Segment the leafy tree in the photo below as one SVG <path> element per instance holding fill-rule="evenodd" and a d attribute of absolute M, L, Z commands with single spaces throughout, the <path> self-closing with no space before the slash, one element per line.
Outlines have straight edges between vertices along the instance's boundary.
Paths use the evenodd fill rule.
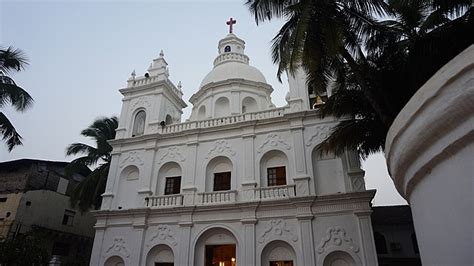
<path fill-rule="evenodd" d="M 66 168 L 66 174 L 70 176 L 74 173 L 79 173 L 90 167 L 96 167 L 85 179 L 80 182 L 71 195 L 71 205 L 74 206 L 78 205 L 81 210 L 85 211 L 93 207 L 100 208 L 101 198 L 101 194 L 104 193 L 111 160 L 111 154 L 112 148 L 108 141 L 115 138 L 116 130 L 118 126 L 118 121 L 117 117 L 104 117 L 96 119 L 88 128 L 81 131 L 81 135 L 91 139 L 96 143 L 95 147 L 82 143 L 74 143 L 69 145 L 66 150 L 66 155 L 75 155 L 79 154 L 83 156 L 73 160 Z"/>
<path fill-rule="evenodd" d="M 329 85 L 334 91 L 321 109 L 321 116 L 331 115 L 344 119 L 320 146 L 322 150 L 334 150 L 338 155 L 346 149 L 357 149 L 362 157 L 383 149 L 386 134 L 394 118 L 420 86 L 448 61 L 473 42 L 473 18 L 469 0 L 390 0 L 385 2 L 377 0 L 365 1 L 356 0 L 340 1 L 310 0 L 248 0 L 247 4 L 254 15 L 257 23 L 277 17 L 287 21 L 273 40 L 273 61 L 279 65 L 277 74 L 278 78 L 286 70 L 292 71 L 301 66 L 308 72 L 308 88 L 317 93 L 323 93 Z"/>
<path fill-rule="evenodd" d="M 44 241 L 44 236 L 32 233 L 28 233 L 30 234 L 19 235 L 16 237 L 11 239 L 7 239 L 0 243 L 0 264 L 5 265 L 46 265 L 49 260 L 49 256 L 48 251 L 46 248 L 46 244 Z"/>
<path fill-rule="evenodd" d="M 32 97 L 23 89 L 17 85 L 12 78 L 7 75 L 13 72 L 19 72 L 29 63 L 24 54 L 21 50 L 11 47 L 4 49 L 0 49 L 0 109 L 4 107 L 8 104 L 11 104 L 16 111 L 22 112 L 32 105 L 33 101 Z M 15 146 L 22 144 L 22 138 L 13 125 L 2 111 L 0 114 L 0 134 L 2 138 L 6 143 L 10 152 Z"/>

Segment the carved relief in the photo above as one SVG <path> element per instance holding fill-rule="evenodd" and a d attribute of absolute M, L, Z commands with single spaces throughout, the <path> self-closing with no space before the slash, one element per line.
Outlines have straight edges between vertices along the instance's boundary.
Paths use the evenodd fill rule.
<path fill-rule="evenodd" d="M 274 219 L 269 222 L 266 227 L 264 231 L 260 236 L 258 240 L 259 243 L 261 244 L 267 241 L 273 237 L 277 238 L 281 238 L 281 237 L 290 239 L 291 241 L 295 242 L 298 240 L 298 236 L 292 232 L 292 229 L 288 227 L 287 222 L 281 219 Z"/>
<path fill-rule="evenodd" d="M 132 152 L 128 152 L 126 156 L 121 160 L 120 166 L 121 168 L 125 166 L 126 164 L 143 165 L 144 163 L 144 162 L 142 158 L 141 152 L 135 151 L 130 151 Z"/>
<path fill-rule="evenodd" d="M 270 253 L 268 257 L 268 260 L 271 261 L 289 261 L 293 260 L 293 256 L 291 251 L 287 248 L 283 247 L 275 247 Z"/>
<path fill-rule="evenodd" d="M 231 147 L 226 140 L 218 140 L 214 143 L 214 147 L 210 149 L 206 157 L 206 159 L 208 159 L 213 157 L 216 155 L 218 155 L 227 154 L 231 156 L 235 156 L 236 153 Z"/>
<path fill-rule="evenodd" d="M 353 191 L 364 191 L 365 189 L 365 183 L 363 177 L 356 177 L 352 178 L 352 185 Z"/>
<path fill-rule="evenodd" d="M 267 146 L 274 147 L 281 147 L 288 150 L 292 147 L 283 139 L 276 133 L 270 133 L 272 134 L 268 134 L 265 140 L 259 147 L 257 150 L 258 153 L 261 153 Z"/>
<path fill-rule="evenodd" d="M 147 96 L 141 96 L 141 97 L 134 99 L 131 102 L 131 110 L 134 110 L 139 107 L 146 107 L 150 108 L 151 106 L 151 104 Z"/>
<path fill-rule="evenodd" d="M 183 162 L 186 160 L 185 156 L 182 155 L 180 150 L 178 147 L 175 146 L 167 148 L 166 152 L 161 156 L 158 162 L 159 163 L 161 163 L 167 159 L 174 161 L 178 161 Z"/>
<path fill-rule="evenodd" d="M 161 224 L 159 225 L 158 225 L 156 229 L 156 233 L 152 236 L 148 244 L 148 246 L 156 239 L 166 241 L 175 247 L 177 244 L 174 234 L 175 235 L 173 230 L 172 229 L 169 225 Z"/>
<path fill-rule="evenodd" d="M 332 227 L 328 228 L 327 232 L 327 236 L 322 240 L 317 249 L 318 254 L 322 254 L 328 246 L 345 246 L 349 248 L 351 250 L 357 253 L 359 251 L 359 247 L 353 242 L 352 238 L 348 237 L 344 229 L 338 226 L 334 226 L 336 227 Z"/>
<path fill-rule="evenodd" d="M 322 141 L 328 137 L 330 128 L 332 128 L 328 125 L 319 125 L 312 129 L 312 130 L 314 133 L 308 140 L 306 144 L 306 146 L 311 146 L 314 144 L 322 142 Z"/>
<path fill-rule="evenodd" d="M 106 256 L 110 253 L 118 253 L 122 254 L 125 258 L 128 258 L 130 255 L 130 251 L 127 249 L 125 241 L 123 238 L 124 237 L 116 237 L 114 240 L 112 245 L 107 248 L 103 256 L 105 257 Z"/>

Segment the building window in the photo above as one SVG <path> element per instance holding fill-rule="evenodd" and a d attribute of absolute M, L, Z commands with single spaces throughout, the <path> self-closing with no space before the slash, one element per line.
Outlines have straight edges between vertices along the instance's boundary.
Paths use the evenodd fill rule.
<path fill-rule="evenodd" d="M 7 201 L 7 197 L 1 197 L 0 200 L 0 202 L 6 202 Z"/>
<path fill-rule="evenodd" d="M 62 224 L 64 225 L 73 226 L 73 224 L 75 213 L 74 211 L 66 210 L 65 211 L 63 217 Z"/>
<path fill-rule="evenodd" d="M 144 110 L 140 111 L 136 114 L 134 121 L 132 133 L 132 137 L 137 136 L 143 135 L 144 134 L 145 124 L 146 114 Z"/>
<path fill-rule="evenodd" d="M 230 190 L 231 188 L 231 172 L 223 172 L 219 173 L 214 173 L 214 181 L 213 190 L 216 191 Z"/>
<path fill-rule="evenodd" d="M 177 177 L 168 177 L 166 178 L 165 189 L 164 194 L 166 195 L 179 194 L 180 192 L 181 181 L 181 177 L 179 176 L 175 176 Z"/>
<path fill-rule="evenodd" d="M 268 168 L 267 171 L 267 182 L 268 186 L 273 186 L 286 185 L 286 170 L 284 166 L 282 167 L 278 167 Z"/>
<path fill-rule="evenodd" d="M 375 232 L 374 235 L 375 244 L 377 253 L 380 254 L 388 254 L 387 248 L 386 241 L 385 237 L 380 233 L 379 232 Z"/>
<path fill-rule="evenodd" d="M 231 52 L 231 47 L 229 46 L 225 46 L 224 51 L 225 52 Z"/>
<path fill-rule="evenodd" d="M 60 242 L 56 242 L 53 244 L 52 255 L 66 256 L 65 257 L 69 256 L 70 245 L 66 243 Z"/>

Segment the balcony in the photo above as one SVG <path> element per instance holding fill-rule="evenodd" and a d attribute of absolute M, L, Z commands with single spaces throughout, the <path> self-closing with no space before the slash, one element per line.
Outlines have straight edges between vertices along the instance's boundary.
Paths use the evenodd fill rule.
<path fill-rule="evenodd" d="M 233 190 L 229 190 L 231 191 L 219 191 L 213 192 L 197 193 L 197 200 L 198 200 L 197 204 L 200 205 L 208 205 L 217 204 L 228 203 L 232 203 L 236 201 L 236 197 L 237 191 Z"/>
<path fill-rule="evenodd" d="M 200 206 L 204 206 L 224 204 L 251 201 L 263 201 L 282 200 L 296 197 L 296 188 L 294 184 L 291 185 L 275 186 L 270 187 L 256 188 L 248 190 L 239 191 L 243 197 L 237 197 L 238 191 L 232 190 L 224 191 L 206 192 L 187 194 L 182 194 L 158 196 L 152 196 L 145 198 L 145 206 L 152 208 L 162 208 L 186 206 L 191 206 L 195 205 Z M 250 191 L 250 197 L 245 198 L 244 194 Z M 185 196 L 190 201 L 186 200 L 186 202 L 191 202 L 185 204 Z"/>
<path fill-rule="evenodd" d="M 156 208 L 171 207 L 182 206 L 183 204 L 183 195 L 181 194 L 177 194 L 175 195 L 154 196 L 145 198 L 145 202 L 147 207 Z"/>
<path fill-rule="evenodd" d="M 264 201 L 265 200 L 287 199 L 288 198 L 295 197 L 296 195 L 295 185 L 285 185 L 281 186 L 276 186 L 257 188 L 254 190 L 255 194 L 254 195 L 255 199 Z"/>

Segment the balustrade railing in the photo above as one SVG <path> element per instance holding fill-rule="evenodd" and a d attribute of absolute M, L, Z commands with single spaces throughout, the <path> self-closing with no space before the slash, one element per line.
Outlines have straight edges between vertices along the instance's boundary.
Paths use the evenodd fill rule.
<path fill-rule="evenodd" d="M 168 134 L 180 132 L 186 130 L 201 128 L 206 128 L 227 125 L 247 121 L 257 120 L 270 118 L 281 117 L 284 115 L 286 107 L 280 107 L 282 108 L 277 108 L 258 112 L 248 113 L 232 116 L 210 119 L 206 120 L 192 121 L 175 124 L 167 125 L 162 127 L 161 134 Z"/>
<path fill-rule="evenodd" d="M 286 198 L 295 197 L 296 195 L 295 189 L 295 185 L 284 185 L 282 186 L 276 186 L 266 187 L 256 188 L 255 191 L 255 199 L 266 200 L 270 200 Z"/>
<path fill-rule="evenodd" d="M 231 203 L 236 201 L 236 191 L 232 190 L 230 191 L 221 191 L 211 192 L 197 193 L 198 197 L 198 204 L 205 205 L 210 204 Z"/>
<path fill-rule="evenodd" d="M 179 206 L 183 205 L 183 195 L 179 194 L 174 195 L 154 196 L 145 198 L 145 202 L 147 207 L 170 207 Z"/>

